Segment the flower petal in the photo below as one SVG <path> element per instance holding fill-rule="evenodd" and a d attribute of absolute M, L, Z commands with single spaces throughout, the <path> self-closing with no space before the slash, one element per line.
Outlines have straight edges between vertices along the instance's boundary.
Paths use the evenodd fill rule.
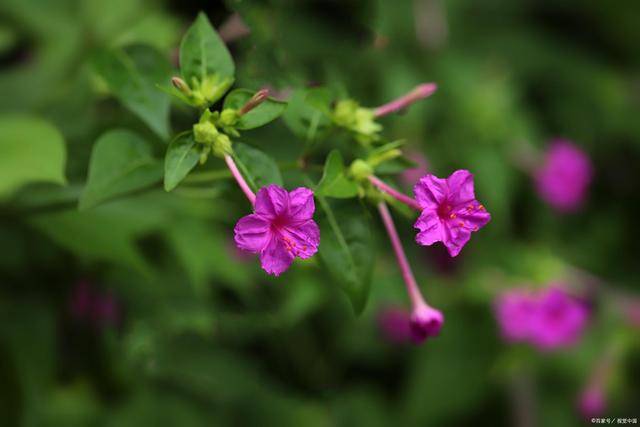
<path fill-rule="evenodd" d="M 270 219 L 272 219 L 282 214 L 287 212 L 289 201 L 289 196 L 287 191 L 281 187 L 272 184 L 260 189 L 256 195 L 255 208 L 255 212 Z"/>
<path fill-rule="evenodd" d="M 438 178 L 434 175 L 428 174 L 420 179 L 414 187 L 414 195 L 419 204 L 424 208 L 436 209 L 441 202 L 445 201 L 448 195 L 447 180 Z"/>
<path fill-rule="evenodd" d="M 262 251 L 269 242 L 270 237 L 271 239 L 270 222 L 265 218 L 256 214 L 251 214 L 240 219 L 235 226 L 234 231 L 234 239 L 236 244 L 239 249 L 255 253 Z"/>
<path fill-rule="evenodd" d="M 295 189 L 289 193 L 289 214 L 292 221 L 299 221 L 308 220 L 312 218 L 315 210 L 314 197 L 313 191 L 305 187 L 301 187 Z"/>
<path fill-rule="evenodd" d="M 429 246 L 436 242 L 443 240 L 443 231 L 442 224 L 436 212 L 434 211 L 428 211 L 423 211 L 414 225 L 416 229 L 420 230 L 416 237 L 416 242 L 421 245 L 425 246 Z"/>
<path fill-rule="evenodd" d="M 450 256 L 454 257 L 458 255 L 466 243 L 469 241 L 471 233 L 471 229 L 460 222 L 450 222 L 443 227 L 445 230 L 443 242 L 449 252 Z"/>
<path fill-rule="evenodd" d="M 472 231 L 477 231 L 486 225 L 491 220 L 491 216 L 482 205 L 475 200 L 473 200 L 465 204 L 458 205 L 457 209 L 454 212 L 456 218 L 451 221 L 454 223 L 459 223 L 461 222 Z"/>
<path fill-rule="evenodd" d="M 447 182 L 449 190 L 449 202 L 454 206 L 456 206 L 470 202 L 475 200 L 473 175 L 467 170 L 457 170 L 447 178 Z"/>
<path fill-rule="evenodd" d="M 313 220 L 308 220 L 302 224 L 293 226 L 285 227 L 283 231 L 283 237 L 284 244 L 294 255 L 304 259 L 311 257 L 317 252 L 320 238 L 320 233 L 319 228 Z"/>
<path fill-rule="evenodd" d="M 278 277 L 282 272 L 286 271 L 294 260 L 294 256 L 285 246 L 281 239 L 274 235 L 269 242 L 265 249 L 260 253 L 261 266 L 267 273 Z"/>

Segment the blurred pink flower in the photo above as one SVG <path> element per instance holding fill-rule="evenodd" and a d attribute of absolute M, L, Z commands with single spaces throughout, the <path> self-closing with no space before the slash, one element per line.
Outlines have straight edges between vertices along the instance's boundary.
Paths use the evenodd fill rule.
<path fill-rule="evenodd" d="M 117 300 L 111 292 L 105 294 L 85 281 L 79 281 L 72 290 L 69 300 L 69 310 L 72 316 L 78 321 L 87 322 L 99 329 L 110 326 L 117 326 L 122 318 L 120 305 Z"/>
<path fill-rule="evenodd" d="M 260 254 L 262 268 L 269 274 L 277 276 L 288 269 L 296 256 L 305 259 L 314 255 L 317 251 L 320 238 L 319 228 L 313 219 L 315 209 L 313 193 L 310 189 L 301 187 L 289 192 L 275 184 L 260 189 L 255 199 L 254 213 L 241 218 L 235 226 L 235 241 L 238 248 L 250 252 Z"/>
<path fill-rule="evenodd" d="M 551 350 L 568 346 L 575 343 L 585 329 L 589 316 L 589 311 L 584 302 L 568 294 L 559 285 L 553 285 L 545 289 L 537 292 L 531 292 L 522 289 L 510 290 L 497 297 L 495 312 L 503 337 L 509 342 L 527 342 L 542 350 Z"/>
<path fill-rule="evenodd" d="M 422 177 L 428 174 L 428 169 L 429 165 L 427 160 L 425 156 L 419 151 L 415 150 L 406 151 L 406 157 L 410 160 L 416 163 L 416 167 L 410 168 L 401 173 L 399 177 L 401 182 L 407 187 L 412 188 L 420 179 Z"/>
<path fill-rule="evenodd" d="M 532 322 L 532 338 L 534 345 L 543 350 L 553 349 L 571 345 L 580 337 L 586 325 L 590 313 L 585 303 L 570 295 L 559 287 L 552 286 L 543 293 L 538 301 L 536 313 Z"/>
<path fill-rule="evenodd" d="M 532 327 L 532 322 L 537 306 L 537 302 L 532 294 L 526 290 L 522 289 L 514 289 L 505 292 L 498 297 L 495 309 L 497 318 L 503 337 L 509 341 L 521 341 L 530 338 Z"/>
<path fill-rule="evenodd" d="M 410 314 L 401 308 L 389 307 L 380 310 L 377 317 L 377 321 L 378 327 L 383 336 L 388 342 L 396 344 L 407 343 L 411 339 L 410 318 Z"/>
<path fill-rule="evenodd" d="M 421 178 L 414 188 L 415 197 L 423 211 L 414 226 L 419 232 L 415 239 L 420 245 L 429 246 L 439 241 L 443 242 L 452 257 L 456 256 L 469 240 L 472 232 L 477 231 L 489 222 L 491 217 L 482 204 L 475 199 L 474 190 L 473 176 L 468 170 L 458 170 L 446 179 L 441 179 L 429 174 Z"/>
<path fill-rule="evenodd" d="M 601 387 L 591 386 L 584 390 L 580 396 L 578 402 L 578 409 L 580 413 L 584 418 L 589 419 L 595 417 L 599 417 L 603 416 L 606 409 L 606 397 Z"/>
<path fill-rule="evenodd" d="M 566 213 L 576 211 L 583 203 L 587 196 L 588 188 L 592 179 L 593 171 L 591 162 L 587 154 L 574 144 L 566 140 L 554 140 L 546 153 L 543 164 L 534 174 L 537 192 L 544 201 L 560 212 Z"/>

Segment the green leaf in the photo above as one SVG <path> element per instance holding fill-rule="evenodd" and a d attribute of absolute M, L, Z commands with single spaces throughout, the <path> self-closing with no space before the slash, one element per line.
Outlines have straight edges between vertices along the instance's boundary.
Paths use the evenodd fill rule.
<path fill-rule="evenodd" d="M 171 68 L 166 58 L 149 46 L 135 45 L 122 50 L 101 51 L 94 57 L 92 62 L 95 70 L 105 81 L 109 89 L 123 105 L 135 114 L 163 139 L 167 139 L 169 135 L 169 115 L 170 99 L 166 94 L 157 89 L 156 85 L 163 85 L 170 81 L 171 75 Z"/>
<path fill-rule="evenodd" d="M 51 124 L 37 117 L 18 115 L 1 115 L 0 120 L 0 150 L 2 154 L 0 158 L 0 197 L 7 196 L 25 184 L 33 182 L 50 182 L 60 184 L 66 184 L 64 173 L 66 157 L 66 150 L 63 138 L 59 131 Z"/>
<path fill-rule="evenodd" d="M 256 128 L 264 125 L 278 118 L 285 110 L 287 106 L 286 102 L 276 100 L 272 98 L 266 98 L 260 105 L 241 116 L 235 126 L 238 130 L 246 130 Z M 254 94 L 252 91 L 245 89 L 235 89 L 227 95 L 224 101 L 224 108 L 230 108 L 238 110 L 250 100 Z"/>
<path fill-rule="evenodd" d="M 164 187 L 166 191 L 170 191 L 176 187 L 198 163 L 200 156 L 199 150 L 191 132 L 185 132 L 176 136 L 169 146 L 165 158 L 165 164 Z"/>
<path fill-rule="evenodd" d="M 289 101 L 288 106 L 283 115 L 284 121 L 293 133 L 307 141 L 313 141 L 320 135 L 328 130 L 331 126 L 330 111 L 330 99 L 329 92 L 323 88 L 315 88 L 313 89 L 299 90 L 295 92 Z"/>
<path fill-rule="evenodd" d="M 324 264 L 331 275 L 339 284 L 350 300 L 356 314 L 360 314 L 364 308 L 368 297 L 374 263 L 373 238 L 368 213 L 358 204 L 351 202 L 347 203 L 343 202 L 333 208 L 322 195 L 315 194 L 323 214 L 319 222 L 321 230 L 322 242 L 319 248 L 319 254 Z"/>
<path fill-rule="evenodd" d="M 152 157 L 151 150 L 148 143 L 136 134 L 127 130 L 118 129 L 109 131 L 101 136 L 95 144 L 91 156 L 87 183 L 79 201 L 79 209 L 86 209 L 97 205 L 114 197 L 147 187 L 161 179 L 162 175 L 162 164 Z"/>
<path fill-rule="evenodd" d="M 270 184 L 283 185 L 283 180 L 279 169 L 276 163 L 270 156 L 259 150 L 243 143 L 239 143 L 234 146 L 234 157 L 238 164 L 238 166 L 254 191 L 256 191 L 265 186 Z"/>
<path fill-rule="evenodd" d="M 358 192 L 358 184 L 347 178 L 342 156 L 339 150 L 333 149 L 329 154 L 325 163 L 323 175 L 317 187 L 316 193 L 327 197 L 344 198 L 349 198 L 357 196 Z"/>
<path fill-rule="evenodd" d="M 233 60 L 224 43 L 212 26 L 205 14 L 201 12 L 198 16 L 195 21 L 185 34 L 182 40 L 179 51 L 181 72 L 184 80 L 191 85 L 194 78 L 198 81 L 202 82 L 208 76 L 216 74 L 221 78 L 229 77 L 233 79 L 235 71 Z"/>

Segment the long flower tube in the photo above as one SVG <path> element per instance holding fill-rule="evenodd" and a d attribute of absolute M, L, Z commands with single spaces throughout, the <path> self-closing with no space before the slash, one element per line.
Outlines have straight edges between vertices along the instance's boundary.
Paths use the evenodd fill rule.
<path fill-rule="evenodd" d="M 388 234 L 394 251 L 404 280 L 406 285 L 408 294 L 412 304 L 412 310 L 410 322 L 411 334 L 412 340 L 416 343 L 420 343 L 430 337 L 438 335 L 444 321 L 442 313 L 428 305 L 421 293 L 407 259 L 399 237 L 386 203 L 383 201 L 378 203 L 378 209 Z"/>
<path fill-rule="evenodd" d="M 238 169 L 233 159 L 230 155 L 226 154 L 224 157 L 225 161 L 231 172 L 233 176 L 244 193 L 252 205 L 255 205 L 256 196 L 251 189 Z"/>
<path fill-rule="evenodd" d="M 384 182 L 374 175 L 370 175 L 368 179 L 373 185 L 383 192 L 389 195 L 399 201 L 416 210 L 421 211 L 422 209 L 419 203 L 414 199 L 396 190 Z"/>
<path fill-rule="evenodd" d="M 374 117 L 381 117 L 404 109 L 417 101 L 428 97 L 434 93 L 437 89 L 437 85 L 434 83 L 425 83 L 419 85 L 405 95 L 390 102 L 380 106 L 374 109 Z"/>

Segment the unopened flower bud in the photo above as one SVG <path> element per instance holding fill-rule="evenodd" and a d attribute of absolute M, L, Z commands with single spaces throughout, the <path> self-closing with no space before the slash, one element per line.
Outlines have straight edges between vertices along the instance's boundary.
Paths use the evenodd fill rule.
<path fill-rule="evenodd" d="M 215 142 L 219 135 L 219 133 L 215 125 L 209 121 L 205 121 L 193 125 L 193 129 L 195 141 L 202 144 L 211 144 Z"/>
<path fill-rule="evenodd" d="M 365 161 L 361 159 L 354 160 L 349 168 L 349 173 L 355 180 L 360 181 L 366 180 L 369 176 L 373 174 L 373 168 Z"/>
<path fill-rule="evenodd" d="M 245 105 L 238 111 L 238 115 L 242 115 L 246 114 L 250 111 L 255 108 L 267 99 L 269 95 L 269 89 L 265 88 L 255 93 L 251 99 L 245 103 Z"/>
<path fill-rule="evenodd" d="M 230 138 L 224 134 L 219 134 L 215 140 L 212 146 L 212 151 L 217 157 L 224 158 L 224 156 L 232 153 L 232 146 Z"/>
<path fill-rule="evenodd" d="M 411 313 L 410 323 L 411 337 L 414 343 L 418 344 L 430 337 L 434 337 L 438 335 L 444 322 L 444 317 L 441 312 L 425 304 L 418 304 Z"/>
<path fill-rule="evenodd" d="M 171 81 L 174 87 L 184 94 L 188 96 L 192 93 L 189 87 L 185 81 L 178 77 L 172 77 Z"/>
<path fill-rule="evenodd" d="M 238 111 L 234 109 L 227 108 L 222 111 L 220 115 L 219 122 L 221 126 L 232 126 L 237 122 L 239 115 Z"/>

